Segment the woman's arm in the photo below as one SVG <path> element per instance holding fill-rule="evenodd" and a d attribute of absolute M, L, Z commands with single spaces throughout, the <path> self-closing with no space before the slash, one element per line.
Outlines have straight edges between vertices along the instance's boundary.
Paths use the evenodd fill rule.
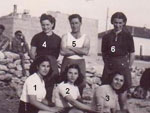
<path fill-rule="evenodd" d="M 37 53 L 36 52 L 36 47 L 32 46 L 31 45 L 30 56 L 33 60 L 34 60 Z"/>
<path fill-rule="evenodd" d="M 94 93 L 94 97 L 96 102 L 95 101 L 96 105 L 96 109 L 99 113 L 103 113 L 104 100 L 103 96 L 102 96 L 104 92 L 103 92 L 101 87 L 100 87 L 96 89 Z"/>
<path fill-rule="evenodd" d="M 29 100 L 30 104 L 31 104 L 41 110 L 46 111 L 54 112 L 54 113 L 62 110 L 62 108 L 57 108 L 57 109 L 54 107 L 50 107 L 44 104 L 43 103 L 36 100 L 36 96 L 34 95 L 27 95 L 29 96 Z"/>
<path fill-rule="evenodd" d="M 61 43 L 61 47 L 60 54 L 64 56 L 69 56 L 77 54 L 71 50 L 69 48 L 68 49 L 66 44 L 67 42 L 67 35 L 63 35 Z"/>
<path fill-rule="evenodd" d="M 94 113 L 97 111 L 95 110 L 90 106 L 86 105 L 82 103 L 77 100 L 73 99 L 71 95 L 68 95 L 65 97 L 66 101 L 67 101 L 72 105 L 77 108 L 82 110 L 87 111 Z"/>
<path fill-rule="evenodd" d="M 84 47 L 69 47 L 70 49 L 78 55 L 82 55 L 80 56 L 84 55 L 88 55 L 90 47 L 90 41 L 89 37 L 86 36 L 85 39 L 83 46 Z"/>

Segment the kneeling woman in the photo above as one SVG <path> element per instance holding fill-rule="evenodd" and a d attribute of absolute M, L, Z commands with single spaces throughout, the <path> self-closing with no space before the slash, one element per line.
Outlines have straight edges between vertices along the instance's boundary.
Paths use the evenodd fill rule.
<path fill-rule="evenodd" d="M 80 71 L 80 69 L 78 65 L 74 64 L 73 64 L 68 67 L 66 67 L 65 72 L 61 74 L 64 74 L 64 77 L 61 83 L 57 86 L 56 91 L 56 98 L 55 102 L 56 106 L 64 108 L 64 113 L 71 112 L 77 113 L 83 111 L 89 111 L 93 113 L 95 112 L 95 110 L 91 108 L 91 107 L 80 102 L 81 99 L 78 87 L 79 84 L 83 82 L 83 77 Z M 76 109 L 71 109 L 73 108 L 78 108 Z"/>
<path fill-rule="evenodd" d="M 51 71 L 51 67 L 50 62 L 48 57 L 44 56 L 41 56 L 36 59 L 35 60 L 33 63 L 36 68 L 34 74 L 33 74 L 27 78 L 23 87 L 22 95 L 21 95 L 19 108 L 18 113 L 49 113 L 56 112 L 60 110 L 58 107 L 58 109 L 54 108 L 48 106 L 48 102 L 45 98 L 46 93 L 44 80 L 43 79 L 46 75 L 50 74 L 52 70 Z"/>
<path fill-rule="evenodd" d="M 120 109 L 119 106 L 118 97 L 118 93 L 119 93 L 123 92 L 126 88 L 124 75 L 121 74 L 117 72 L 118 73 L 115 73 L 111 74 L 110 78 L 108 82 L 108 84 L 104 85 L 101 86 L 96 89 L 93 97 L 93 105 L 99 113 L 118 113 L 116 112 Z"/>

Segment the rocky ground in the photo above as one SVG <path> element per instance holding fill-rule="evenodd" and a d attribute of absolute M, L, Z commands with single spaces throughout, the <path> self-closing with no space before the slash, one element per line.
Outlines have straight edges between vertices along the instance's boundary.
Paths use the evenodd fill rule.
<path fill-rule="evenodd" d="M 8 81 L 6 82 L 0 81 L 0 113 L 17 113 L 18 106 L 19 100 L 19 96 L 22 88 L 21 86 L 23 81 L 26 78 L 21 75 L 13 75 L 12 73 L 12 79 L 9 83 Z M 92 88 L 97 87 L 100 83 L 100 79 L 103 68 L 103 63 L 101 57 L 97 57 L 93 58 L 89 57 L 86 57 L 86 62 L 87 68 L 86 66 L 87 74 L 87 88 L 85 92 L 85 96 L 87 95 L 91 95 L 90 92 Z M 128 100 L 128 104 L 130 113 L 150 113 L 150 100 L 144 99 L 136 99 L 132 98 Z M 142 73 L 145 69 L 146 68 L 150 67 L 150 62 L 139 61 L 135 61 L 134 66 L 132 72 L 133 87 L 139 85 L 139 81 Z M 8 72 L 9 68 L 7 71 L 6 69 L 3 71 Z M 7 67 L 13 67 L 7 65 Z M 59 64 L 61 63 L 60 61 Z M 9 73 L 11 73 L 10 71 Z M 3 77 L 2 79 L 4 79 Z M 10 79 L 10 76 L 9 77 Z"/>

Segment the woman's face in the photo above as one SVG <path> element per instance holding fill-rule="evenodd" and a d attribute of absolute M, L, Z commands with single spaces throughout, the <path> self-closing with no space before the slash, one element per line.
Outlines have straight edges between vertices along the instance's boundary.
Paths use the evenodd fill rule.
<path fill-rule="evenodd" d="M 42 76 L 44 77 L 45 76 L 49 73 L 50 67 L 50 63 L 48 61 L 44 61 L 39 65 L 38 69 L 38 73 Z"/>
<path fill-rule="evenodd" d="M 70 68 L 67 73 L 67 76 L 68 82 L 73 83 L 76 81 L 79 75 L 78 70 L 74 68 Z"/>
<path fill-rule="evenodd" d="M 122 31 L 123 27 L 124 27 L 125 23 L 123 19 L 115 18 L 113 20 L 113 24 L 115 31 Z"/>
<path fill-rule="evenodd" d="M 124 79 L 123 75 L 117 74 L 116 75 L 113 79 L 112 82 L 112 84 L 111 84 L 114 89 L 118 90 L 122 87 L 124 83 Z"/>
<path fill-rule="evenodd" d="M 46 33 L 47 33 L 51 32 L 54 25 L 53 23 L 52 23 L 48 20 L 43 20 L 41 23 L 42 30 Z"/>

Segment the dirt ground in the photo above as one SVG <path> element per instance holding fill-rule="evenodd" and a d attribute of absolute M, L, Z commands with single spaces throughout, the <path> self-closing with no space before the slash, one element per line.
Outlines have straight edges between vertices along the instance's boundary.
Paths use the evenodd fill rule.
<path fill-rule="evenodd" d="M 0 113 L 17 113 L 19 101 L 19 99 L 16 95 L 14 90 L 12 88 L 11 89 L 7 83 L 0 82 Z M 129 109 L 130 113 L 150 113 L 150 100 L 134 99 L 129 99 L 128 102 Z M 144 62 L 144 63 L 140 61 L 136 61 L 134 65 L 138 66 L 139 67 L 146 68 L 150 67 L 150 63 Z"/>
<path fill-rule="evenodd" d="M 0 83 L 0 113 L 17 113 L 18 106 L 19 100 L 19 99 L 16 95 L 15 91 L 11 88 L 9 88 L 11 87 L 7 85 L 9 84 L 5 84 L 1 82 Z"/>

